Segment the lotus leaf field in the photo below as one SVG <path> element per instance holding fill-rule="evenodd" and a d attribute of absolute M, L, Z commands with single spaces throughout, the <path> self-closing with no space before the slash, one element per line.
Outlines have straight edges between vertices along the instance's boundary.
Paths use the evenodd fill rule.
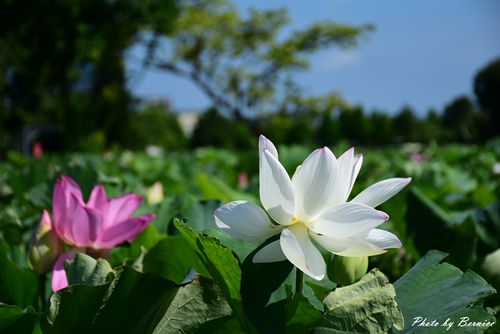
<path fill-rule="evenodd" d="M 498 333 L 500 271 L 500 141 L 496 140 L 481 146 L 408 144 L 381 149 L 356 147 L 356 153 L 363 153 L 363 165 L 349 199 L 377 181 L 395 177 L 411 177 L 412 181 L 403 191 L 376 208 L 391 216 L 380 228 L 395 234 L 403 246 L 368 258 L 368 270 L 365 258 L 346 258 L 332 254 L 316 244 L 326 264 L 326 275 L 320 281 L 300 274 L 291 262 L 253 263 L 254 255 L 267 245 L 279 239 L 279 234 L 264 240 L 244 241 L 223 232 L 216 224 L 213 213 L 226 203 L 241 199 L 259 205 L 259 150 L 240 151 L 206 148 L 183 152 L 150 153 L 113 151 L 98 155 L 76 153 L 44 156 L 38 159 L 29 159 L 12 152 L 0 163 L 0 333 L 378 333 Z M 90 232 L 86 240 L 74 231 L 54 241 L 41 238 L 40 220 L 49 221 L 62 213 L 53 211 L 54 187 L 64 174 L 73 179 L 81 189 L 85 200 L 91 197 L 95 207 L 87 210 L 88 218 L 108 220 L 108 230 Z M 98 190 L 113 198 L 132 192 L 145 199 L 130 198 L 138 208 L 130 216 L 142 224 L 133 234 L 120 236 L 111 226 L 114 213 L 98 212 Z M 290 176 L 315 147 L 277 145 L 281 162 Z M 59 272 L 52 272 L 54 259 L 47 260 L 54 247 L 60 247 L 59 253 L 71 252 L 70 261 L 59 261 Z M 330 148 L 338 158 L 349 146 L 341 144 Z M 53 276 L 62 273 L 65 281 L 54 286 Z M 70 216 L 68 207 L 60 211 Z M 104 188 L 92 191 L 99 183 Z"/>

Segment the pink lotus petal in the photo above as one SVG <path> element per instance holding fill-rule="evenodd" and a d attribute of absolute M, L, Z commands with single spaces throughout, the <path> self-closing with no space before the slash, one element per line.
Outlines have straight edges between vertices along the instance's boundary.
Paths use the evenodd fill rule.
<path fill-rule="evenodd" d="M 62 187 L 61 182 L 57 179 L 55 186 L 53 196 L 52 208 L 53 212 L 54 220 L 53 224 L 56 232 L 60 238 L 65 239 L 65 229 L 66 225 L 64 223 L 66 212 L 66 201 Z"/>
<path fill-rule="evenodd" d="M 126 241 L 131 241 L 148 226 L 151 220 L 155 218 L 155 214 L 146 214 L 144 215 L 138 216 L 114 225 L 104 230 L 99 239 L 98 246 L 103 249 L 109 249 L 114 247 Z"/>
<path fill-rule="evenodd" d="M 67 277 L 64 268 L 64 264 L 66 260 L 70 260 L 74 258 L 77 252 L 76 250 L 70 250 L 60 255 L 56 261 L 53 268 L 51 285 L 54 292 L 55 292 L 68 286 Z"/>
<path fill-rule="evenodd" d="M 48 230 L 52 229 L 52 224 L 50 215 L 47 210 L 43 210 L 41 220 L 39 225 L 38 230 L 43 230 L 47 229 Z"/>
<path fill-rule="evenodd" d="M 67 203 L 71 194 L 72 194 L 81 202 L 83 202 L 83 196 L 81 190 L 79 186 L 73 179 L 66 175 L 62 175 L 61 178 L 61 183 L 63 190 L 65 194 Z"/>
<path fill-rule="evenodd" d="M 142 201 L 143 197 L 137 195 L 133 193 L 131 193 L 115 198 L 109 199 L 108 206 L 106 213 L 104 216 L 104 225 L 108 228 L 113 225 L 115 225 L 129 219 L 130 217 L 139 206 Z"/>
<path fill-rule="evenodd" d="M 103 217 L 102 212 L 94 209 L 92 208 L 86 207 L 84 208 L 88 216 L 89 220 L 89 237 L 92 242 L 95 242 L 99 237 L 102 232 Z"/>
<path fill-rule="evenodd" d="M 64 241 L 69 244 L 75 244 L 71 227 L 71 223 L 76 203 L 83 204 L 82 194 L 80 188 L 76 182 L 68 176 L 62 174 L 61 179 L 56 181 L 56 184 L 54 189 L 53 200 L 54 229 L 57 235 Z"/>
<path fill-rule="evenodd" d="M 71 217 L 66 223 L 70 225 L 73 244 L 81 247 L 85 247 L 93 242 L 92 241 L 89 236 L 89 218 L 87 212 L 82 205 L 77 204 L 73 206 L 75 208 L 71 212 Z M 76 201 L 76 199 L 73 200 Z"/>
<path fill-rule="evenodd" d="M 70 244 L 74 244 L 71 228 L 71 224 L 70 224 L 75 205 L 81 201 L 77 200 L 72 200 L 73 197 L 76 198 L 76 195 L 72 196 L 67 196 L 65 192 L 61 181 L 57 179 L 56 183 L 53 196 L 53 214 L 54 218 L 53 223 L 54 229 L 56 233 L 65 243 Z"/>
<path fill-rule="evenodd" d="M 107 199 L 104 187 L 102 185 L 98 185 L 93 188 L 93 189 L 90 195 L 90 197 L 87 206 L 98 210 L 104 212 L 106 211 L 107 207 L 108 200 Z"/>
<path fill-rule="evenodd" d="M 72 217 L 67 223 L 71 224 L 71 228 L 72 240 L 77 247 L 90 247 L 96 241 L 102 226 L 102 215 L 100 211 L 80 204 L 77 199 L 72 196 Z"/>

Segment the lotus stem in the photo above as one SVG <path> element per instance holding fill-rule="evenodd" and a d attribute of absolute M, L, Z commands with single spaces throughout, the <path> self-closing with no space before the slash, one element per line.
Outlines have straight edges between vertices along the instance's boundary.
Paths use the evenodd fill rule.
<path fill-rule="evenodd" d="M 39 277 L 39 286 L 40 306 L 40 311 L 44 311 L 46 304 L 46 274 L 41 274 Z"/>
<path fill-rule="evenodd" d="M 296 274 L 295 289 L 295 293 L 298 294 L 298 293 L 302 294 L 303 287 L 304 281 L 304 275 L 302 271 L 298 268 L 296 268 Z"/>

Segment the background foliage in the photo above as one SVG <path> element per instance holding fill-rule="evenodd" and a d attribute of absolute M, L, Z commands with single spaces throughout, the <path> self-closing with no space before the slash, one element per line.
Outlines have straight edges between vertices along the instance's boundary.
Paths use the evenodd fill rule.
<path fill-rule="evenodd" d="M 199 331 L 286 332 L 299 333 L 306 328 L 316 327 L 315 332 L 322 333 L 328 325 L 340 330 L 367 331 L 364 322 L 344 323 L 348 327 L 336 328 L 343 313 L 328 313 L 328 304 L 321 303 L 336 285 L 331 277 L 319 282 L 307 279 L 303 296 L 292 293 L 294 272 L 288 262 L 273 264 L 254 264 L 249 260 L 260 245 L 236 240 L 216 230 L 211 213 L 223 202 L 238 199 L 258 200 L 257 149 L 242 152 L 200 148 L 188 153 L 169 152 L 158 156 L 151 156 L 144 153 L 112 152 L 101 155 L 72 154 L 45 156 L 41 159 L 28 160 L 12 153 L 9 160 L 0 164 L 0 200 L 3 270 L 0 276 L 0 301 L 12 306 L 3 305 L 0 314 L 10 314 L 2 324 L 18 329 L 28 321 L 48 332 L 72 322 L 72 300 L 83 298 L 89 308 L 78 312 L 89 315 L 79 325 L 99 332 L 105 330 L 115 315 L 112 306 L 116 302 L 100 297 L 109 294 L 131 305 L 145 304 L 162 311 L 152 321 L 146 309 L 129 309 L 130 317 L 141 324 L 147 322 L 151 327 L 136 327 L 145 332 L 170 332 L 161 322 L 172 314 L 189 317 L 171 298 L 183 298 L 181 292 L 193 297 L 205 289 L 216 299 L 193 301 L 195 308 L 221 310 L 205 318 L 183 322 L 188 332 Z M 500 185 L 496 164 L 500 156 L 500 147 L 497 140 L 482 146 L 425 146 L 410 144 L 395 148 L 376 149 L 356 148 L 365 157 L 364 166 L 353 191 L 354 195 L 372 182 L 393 176 L 413 176 L 410 188 L 381 207 L 392 215 L 386 227 L 401 237 L 404 247 L 370 259 L 370 268 L 378 268 L 395 284 L 396 300 L 408 326 L 415 314 L 447 314 L 448 302 L 454 305 L 454 314 L 493 320 L 493 309 L 498 309 L 498 298 L 492 287 L 470 269 L 482 275 L 498 290 L 498 238 L 500 227 L 498 196 Z M 113 250 L 109 259 L 113 274 L 102 278 L 92 276 L 104 272 L 93 263 L 76 266 L 84 269 L 74 282 L 89 284 L 99 282 L 98 286 L 78 285 L 52 296 L 51 308 L 45 313 L 39 313 L 38 277 L 27 268 L 25 245 L 44 208 L 50 208 L 53 181 L 63 171 L 79 181 L 86 197 L 95 182 L 103 183 L 111 196 L 130 191 L 146 194 L 150 186 L 159 181 L 164 185 L 165 198 L 159 202 L 144 203 L 139 212 L 156 212 L 158 216 L 149 228 L 130 245 L 125 244 Z M 290 173 L 311 150 L 305 146 L 280 146 L 280 159 Z M 394 309 L 385 305 L 379 328 L 390 328 L 399 322 Z M 144 286 L 161 286 L 167 299 L 155 301 L 149 297 L 133 300 L 135 293 L 148 297 Z M 433 288 L 442 293 L 442 305 L 437 305 Z M 431 248 L 451 254 L 430 253 L 411 269 Z M 348 147 L 340 144 L 333 150 L 338 155 Z M 459 305 L 453 291 L 466 298 Z M 102 320 L 94 319 L 97 309 L 102 309 Z M 248 174 L 248 184 L 240 180 L 241 173 Z M 358 312 L 367 312 L 366 304 L 360 303 Z M 422 304 L 412 303 L 419 293 Z M 431 285 L 427 271 L 434 272 Z M 157 287 L 153 298 L 161 298 Z M 424 278 L 426 289 L 420 289 Z M 438 264 L 444 259 L 451 264 Z M 119 296 L 125 292 L 128 299 Z M 404 327 L 406 332 L 413 327 Z"/>

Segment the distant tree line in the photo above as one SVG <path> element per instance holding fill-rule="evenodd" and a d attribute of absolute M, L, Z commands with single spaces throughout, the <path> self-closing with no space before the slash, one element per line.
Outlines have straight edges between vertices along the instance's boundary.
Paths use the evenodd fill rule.
<path fill-rule="evenodd" d="M 210 146 L 234 148 L 248 148 L 253 145 L 255 134 L 264 133 L 274 141 L 289 144 L 331 145 L 342 140 L 347 140 L 353 144 L 372 145 L 388 145 L 409 142 L 432 143 L 481 143 L 500 136 L 500 57 L 485 66 L 474 76 L 473 83 L 475 97 L 458 96 L 445 106 L 443 110 L 429 110 L 426 115 L 418 116 L 410 106 L 403 106 L 400 111 L 394 114 L 379 110 L 367 111 L 360 106 L 352 106 L 345 102 L 339 95 L 331 94 L 324 96 L 303 98 L 299 95 L 290 94 L 277 112 L 243 121 L 224 116 L 214 108 L 203 114 L 191 138 L 191 146 Z M 218 128 L 224 131 L 213 131 Z"/>
<path fill-rule="evenodd" d="M 430 110 L 423 116 L 418 116 L 410 106 L 403 106 L 400 111 L 392 115 L 384 111 L 366 111 L 360 106 L 352 106 L 342 103 L 323 110 L 314 109 L 294 110 L 281 109 L 277 112 L 245 121 L 230 119 L 213 108 L 202 115 L 191 138 L 191 146 L 209 146 L 233 148 L 248 148 L 252 146 L 256 133 L 263 133 L 274 141 L 287 144 L 331 145 L 337 142 L 345 140 L 357 145 L 379 146 L 410 142 L 431 143 L 481 143 L 500 135 L 493 113 L 486 110 L 484 105 L 475 103 L 472 99 L 466 96 L 459 96 L 450 102 L 442 111 Z M 224 129 L 219 131 L 213 129 Z"/>
<path fill-rule="evenodd" d="M 330 21 L 317 22 L 298 30 L 287 29 L 290 22 L 286 9 L 253 9 L 241 16 L 232 0 L 112 0 L 38 1 L 8 0 L 0 2 L 0 158 L 10 149 L 19 149 L 19 141 L 41 140 L 47 149 L 96 151 L 113 148 L 142 149 L 148 145 L 156 145 L 169 150 L 210 145 L 219 147 L 242 148 L 254 145 L 256 133 L 264 133 L 275 141 L 285 143 L 312 143 L 329 145 L 340 140 L 369 145 L 385 145 L 410 141 L 431 142 L 482 142 L 500 134 L 500 59 L 493 62 L 480 71 L 474 79 L 474 99 L 465 96 L 455 99 L 442 111 L 431 111 L 419 118 L 410 107 L 404 107 L 392 117 L 381 111 L 367 111 L 358 106 L 351 106 L 335 93 L 322 96 L 306 96 L 292 73 L 308 69 L 310 54 L 332 47 L 347 48 L 355 47 L 374 27 L 370 25 L 351 26 Z M 146 52 L 137 60 L 140 69 L 145 70 L 152 67 L 191 80 L 212 102 L 214 107 L 204 113 L 190 138 L 184 135 L 175 116 L 167 106 L 153 105 L 143 106 L 130 94 L 125 67 L 125 54 L 131 47 L 141 44 Z"/>

